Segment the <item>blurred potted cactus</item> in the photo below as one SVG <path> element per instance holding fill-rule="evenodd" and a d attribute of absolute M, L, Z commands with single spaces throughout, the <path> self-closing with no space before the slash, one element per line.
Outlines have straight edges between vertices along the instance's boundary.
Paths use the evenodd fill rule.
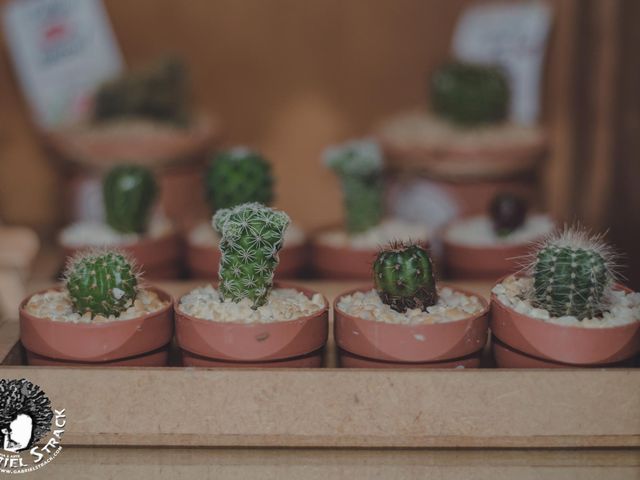
<path fill-rule="evenodd" d="M 492 312 L 491 328 L 494 336 L 494 353 L 498 366 L 511 368 L 530 367 L 600 366 L 618 364 L 629 360 L 640 352 L 640 294 L 629 290 L 616 282 L 616 254 L 600 235 L 592 235 L 583 228 L 566 228 L 561 231 L 553 233 L 533 247 L 526 269 L 522 273 L 509 276 L 499 281 L 493 289 L 491 304 Z"/>
<path fill-rule="evenodd" d="M 274 180 L 271 165 L 264 156 L 246 147 L 239 146 L 217 153 L 212 159 L 206 172 L 204 181 L 206 198 L 213 215 L 220 209 L 227 209 L 246 203 L 260 203 L 269 206 L 274 198 Z M 218 247 L 221 238 L 209 221 L 199 223 L 188 233 L 186 255 L 188 268 L 192 277 L 201 278 L 216 278 L 218 274 L 218 267 L 220 260 L 220 251 Z M 284 243 L 280 256 L 280 261 L 277 273 L 278 278 L 294 278 L 305 268 L 307 257 L 306 239 L 303 231 L 294 225 L 290 225 L 285 232 Z"/>
<path fill-rule="evenodd" d="M 20 306 L 20 339 L 26 350 L 29 364 L 40 365 L 71 365 L 76 364 L 99 365 L 162 366 L 168 363 L 168 346 L 173 334 L 173 313 L 171 297 L 162 290 L 142 284 L 138 267 L 125 253 L 109 249 L 96 249 L 79 253 L 70 260 L 65 271 L 63 286 L 46 290 L 27 297 Z"/>
<path fill-rule="evenodd" d="M 152 213 L 158 190 L 154 176 L 150 170 L 145 167 L 136 165 L 119 165 L 112 168 L 103 179 L 102 194 L 104 213 L 104 221 L 81 221 L 73 223 L 60 232 L 59 241 L 65 252 L 66 257 L 70 257 L 80 250 L 102 246 L 113 246 L 121 248 L 129 253 L 144 270 L 148 278 L 160 279 L 167 278 L 176 278 L 181 273 L 181 246 L 180 239 L 171 222 L 160 212 Z"/>
<path fill-rule="evenodd" d="M 444 262 L 447 273 L 450 277 L 458 279 L 481 279 L 494 281 L 508 274 L 518 271 L 521 267 L 519 259 L 529 251 L 531 242 L 541 239 L 553 231 L 554 223 L 548 214 L 529 212 L 529 205 L 525 198 L 511 192 L 501 192 L 493 198 L 486 214 L 467 216 L 452 222 L 444 229 L 442 237 Z"/>
<path fill-rule="evenodd" d="M 258 203 L 245 203 L 232 208 L 217 210 L 212 224 L 220 236 L 219 246 L 221 253 L 218 271 L 219 283 L 198 288 L 183 296 L 176 305 L 176 334 L 185 365 L 232 366 L 244 367 L 251 366 L 321 366 L 321 350 L 327 340 L 328 320 L 328 304 L 322 295 L 299 287 L 273 284 L 275 270 L 279 262 L 279 254 L 290 219 L 284 212 L 275 210 Z"/>
<path fill-rule="evenodd" d="M 341 350 L 341 365 L 347 367 L 390 367 L 394 368 L 415 367 L 444 368 L 479 366 L 481 352 L 487 340 L 488 318 L 488 303 L 477 295 L 451 287 L 438 285 L 435 280 L 433 266 L 427 250 L 418 243 L 393 242 L 380 250 L 373 264 L 371 275 L 374 287 L 360 288 L 339 295 L 334 302 L 335 328 L 334 333 L 337 344 Z"/>
<path fill-rule="evenodd" d="M 370 266 L 377 253 L 378 246 L 395 239 L 404 240 L 415 239 L 427 246 L 429 233 L 427 228 L 421 225 L 400 220 L 384 218 L 384 159 L 379 146 L 373 141 L 365 139 L 352 141 L 341 145 L 329 147 L 324 154 L 325 163 L 339 178 L 342 189 L 345 217 L 344 228 L 325 229 L 314 237 L 312 258 L 314 269 L 321 276 L 333 278 L 359 278 L 364 279 L 370 277 Z"/>

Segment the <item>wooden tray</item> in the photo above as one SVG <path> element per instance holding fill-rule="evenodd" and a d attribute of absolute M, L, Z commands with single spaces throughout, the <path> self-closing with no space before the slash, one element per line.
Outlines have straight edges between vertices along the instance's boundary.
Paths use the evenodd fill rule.
<path fill-rule="evenodd" d="M 64 445 L 141 446 L 370 447 L 476 447 L 480 448 L 529 447 L 640 447 L 640 369 L 558 370 L 355 370 L 335 368 L 335 346 L 329 342 L 324 369 L 254 369 L 242 370 L 176 367 L 154 368 L 29 367 L 21 364 L 23 356 L 16 320 L 0 323 L 1 378 L 27 378 L 42 387 L 57 407 L 67 408 L 68 424 Z M 354 286 L 353 282 L 299 282 L 332 298 L 338 293 Z M 177 296 L 193 288 L 198 282 L 175 282 L 158 284 Z M 490 285 L 458 281 L 459 286 L 486 295 Z"/>

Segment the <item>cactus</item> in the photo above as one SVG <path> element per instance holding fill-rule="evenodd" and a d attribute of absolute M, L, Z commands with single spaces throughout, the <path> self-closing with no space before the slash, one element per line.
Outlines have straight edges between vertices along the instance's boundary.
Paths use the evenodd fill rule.
<path fill-rule="evenodd" d="M 530 270 L 534 279 L 532 304 L 537 307 L 545 309 L 553 316 L 573 316 L 580 320 L 599 316 L 605 307 L 606 297 L 605 293 L 610 289 L 615 277 L 615 255 L 610 247 L 602 240 L 602 235 L 590 236 L 588 232 L 575 228 L 566 228 L 562 232 L 551 235 L 543 241 L 535 251 Z"/>
<path fill-rule="evenodd" d="M 188 122 L 188 93 L 186 69 L 182 61 L 176 58 L 169 57 L 106 82 L 98 88 L 94 96 L 93 118 L 94 122 L 103 122 L 127 117 L 148 119 L 163 123 L 173 124 L 177 126 L 185 126 Z"/>
<path fill-rule="evenodd" d="M 527 211 L 527 203 L 522 197 L 509 193 L 500 193 L 493 198 L 489 210 L 494 232 L 501 237 L 505 237 L 509 235 L 514 231 L 523 225 L 526 219 Z"/>
<path fill-rule="evenodd" d="M 145 231 L 148 219 L 157 191 L 157 187 L 152 173 L 144 167 L 140 166 L 121 165 L 115 167 L 108 173 L 103 182 L 103 195 L 105 206 L 107 223 L 115 230 L 125 233 L 141 233 Z"/>
<path fill-rule="evenodd" d="M 206 196 L 214 212 L 218 209 L 231 208 L 244 203 L 255 202 L 267 205 L 273 200 L 273 178 L 270 164 L 259 154 L 243 147 L 238 147 L 219 153 L 212 161 L 205 177 Z"/>
<path fill-rule="evenodd" d="M 380 223 L 383 216 L 383 195 L 384 187 L 382 174 L 383 166 L 383 158 L 381 150 L 376 143 L 366 140 L 359 140 L 328 148 L 324 155 L 325 164 L 337 173 L 341 180 L 344 198 L 347 231 L 352 234 L 364 232 Z"/>
<path fill-rule="evenodd" d="M 463 126 L 471 126 L 501 122 L 506 118 L 510 95 L 507 81 L 501 70 L 497 67 L 455 62 L 444 65 L 434 73 L 431 79 L 430 90 L 432 108 L 437 114 L 454 123 Z"/>
<path fill-rule="evenodd" d="M 138 275 L 136 266 L 126 255 L 114 250 L 106 249 L 82 252 L 71 259 L 68 264 L 64 275 L 66 288 L 72 301 L 74 310 L 81 315 L 89 311 L 92 317 L 99 315 L 108 316 L 112 315 L 117 316 L 133 304 L 137 294 Z"/>
<path fill-rule="evenodd" d="M 213 216 L 213 226 L 221 236 L 220 249 L 222 254 L 219 269 L 219 291 L 223 300 L 229 299 L 237 303 L 246 298 L 251 300 L 253 310 L 267 303 L 273 284 L 274 271 L 279 262 L 278 252 L 282 246 L 284 233 L 290 221 L 287 214 L 256 203 L 246 203 L 230 209 L 221 209 Z"/>
<path fill-rule="evenodd" d="M 417 244 L 408 244 L 400 242 L 393 242 L 379 252 L 373 266 L 375 288 L 382 302 L 399 312 L 404 312 L 408 309 L 418 308 L 424 311 L 437 302 L 437 293 L 431 260 L 425 248 Z"/>

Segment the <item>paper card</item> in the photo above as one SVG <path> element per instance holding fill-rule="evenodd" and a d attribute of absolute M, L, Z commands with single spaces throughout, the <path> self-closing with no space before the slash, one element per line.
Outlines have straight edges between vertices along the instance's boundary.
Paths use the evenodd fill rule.
<path fill-rule="evenodd" d="M 540 1 L 482 3 L 473 6 L 464 12 L 456 27 L 452 43 L 453 56 L 464 61 L 497 64 L 504 68 L 509 78 L 512 97 L 510 117 L 513 121 L 524 124 L 532 124 L 537 121 L 540 107 L 540 93 L 543 62 L 552 15 L 551 9 L 547 3 Z"/>
<path fill-rule="evenodd" d="M 34 122 L 44 128 L 77 121 L 85 115 L 89 105 L 89 97 L 99 83 L 120 73 L 123 68 L 122 58 L 101 0 L 14 0 L 9 2 L 2 12 L 4 28 L 9 48 L 21 87 L 31 109 Z"/>

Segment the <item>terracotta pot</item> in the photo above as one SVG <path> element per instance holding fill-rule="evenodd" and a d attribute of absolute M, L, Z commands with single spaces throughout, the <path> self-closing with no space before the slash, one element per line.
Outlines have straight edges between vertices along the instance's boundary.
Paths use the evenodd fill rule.
<path fill-rule="evenodd" d="M 498 339 L 512 349 L 540 359 L 574 365 L 599 365 L 615 363 L 631 358 L 640 352 L 640 321 L 625 325 L 603 328 L 587 328 L 554 324 L 519 313 L 510 307 L 503 305 L 493 293 L 491 299 L 491 331 Z M 627 290 L 624 286 L 617 286 L 616 288 Z"/>
<path fill-rule="evenodd" d="M 30 297 L 26 298 L 20 305 L 20 339 L 26 350 L 49 359 L 70 361 L 86 363 L 111 362 L 141 355 L 160 349 L 170 343 L 173 333 L 173 319 L 172 298 L 165 292 L 154 287 L 149 287 L 167 304 L 163 309 L 134 319 L 93 324 L 64 322 L 35 317 L 27 312 L 24 308 Z"/>
<path fill-rule="evenodd" d="M 323 359 L 323 354 L 322 350 L 310 353 L 304 356 L 274 361 L 258 362 L 233 362 L 213 359 L 199 356 L 182 349 L 182 362 L 183 366 L 198 367 L 223 368 L 318 368 L 322 367 Z"/>
<path fill-rule="evenodd" d="M 152 280 L 175 279 L 180 277 L 182 273 L 182 254 L 183 247 L 181 238 L 178 233 L 173 233 L 157 238 L 142 237 L 138 242 L 116 247 L 130 254 L 143 271 L 145 278 Z M 63 251 L 65 258 L 72 256 L 77 252 L 91 247 L 71 247 L 62 245 Z"/>
<path fill-rule="evenodd" d="M 370 287 L 351 290 L 340 295 L 334 300 L 334 335 L 338 346 L 347 352 L 371 359 L 394 362 L 435 362 L 465 357 L 483 349 L 487 341 L 489 305 L 481 296 L 461 289 L 450 287 L 454 290 L 469 295 L 474 295 L 480 299 L 484 307 L 482 311 L 465 319 L 445 323 L 406 325 L 392 324 L 363 319 L 343 312 L 337 307 L 341 297 L 360 291 L 369 291 Z"/>
<path fill-rule="evenodd" d="M 481 363 L 482 350 L 469 356 L 457 359 L 436 362 L 414 363 L 388 362 L 380 361 L 358 356 L 340 349 L 338 356 L 339 360 L 339 364 L 341 368 L 364 368 L 387 369 L 441 369 L 464 368 L 479 368 Z"/>
<path fill-rule="evenodd" d="M 182 349 L 202 357 L 211 359 L 241 362 L 261 362 L 279 360 L 302 356 L 320 349 L 325 345 L 328 334 L 328 303 L 325 298 L 325 308 L 312 315 L 291 320 L 269 323 L 248 323 L 219 322 L 197 318 L 181 312 L 179 308 L 179 299 L 175 299 L 175 306 L 177 343 Z M 276 288 L 295 288 L 311 298 L 316 293 L 310 290 L 283 284 L 276 284 Z"/>
<path fill-rule="evenodd" d="M 187 242 L 186 247 L 186 261 L 191 278 L 213 279 L 217 279 L 220 259 L 220 251 L 218 247 L 209 247 L 200 245 L 196 245 Z M 285 279 L 296 278 L 306 267 L 308 248 L 306 244 L 298 244 L 300 245 L 289 246 L 285 245 L 279 253 L 280 261 L 275 273 L 276 278 L 281 279 Z"/>
<path fill-rule="evenodd" d="M 86 366 L 107 367 L 116 366 L 139 367 L 161 367 L 169 365 L 169 349 L 165 347 L 154 352 L 124 359 L 104 362 L 74 362 L 48 358 L 27 350 L 26 352 L 27 364 L 35 366 L 62 366 L 67 367 Z"/>

